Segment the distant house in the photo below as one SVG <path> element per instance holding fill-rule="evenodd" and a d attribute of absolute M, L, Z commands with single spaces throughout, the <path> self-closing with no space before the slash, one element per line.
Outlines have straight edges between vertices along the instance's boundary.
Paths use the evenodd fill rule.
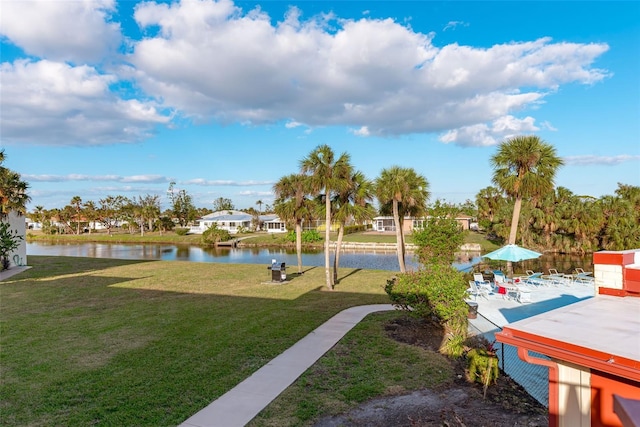
<path fill-rule="evenodd" d="M 507 325 L 496 336 L 497 341 L 518 347 L 518 357 L 529 363 L 544 366 L 549 369 L 549 427 L 571 426 L 611 427 L 640 425 L 640 249 L 623 251 L 603 251 L 593 253 L 595 297 L 584 300 Z"/>
<path fill-rule="evenodd" d="M 25 221 L 25 225 L 26 229 L 31 230 L 42 230 L 42 223 L 35 221 L 28 217 L 24 217 Z"/>
<path fill-rule="evenodd" d="M 395 232 L 396 228 L 394 218 L 391 216 L 379 216 L 374 218 L 372 227 L 373 231 L 386 232 Z M 423 228 L 426 222 L 427 218 L 424 217 L 418 218 L 408 216 L 404 218 L 403 225 L 403 232 L 406 234 L 410 233 L 417 228 Z M 455 218 L 463 230 L 469 230 L 473 219 L 472 217 L 464 214 L 460 214 Z"/>
<path fill-rule="evenodd" d="M 281 220 L 278 216 L 272 215 L 271 216 L 265 215 L 266 216 L 261 216 L 262 228 L 269 233 L 285 233 L 289 230 L 287 230 L 285 222 Z"/>
<path fill-rule="evenodd" d="M 384 232 L 396 232 L 396 225 L 393 216 L 379 216 L 373 218 L 372 229 L 373 231 Z M 405 217 L 403 224 L 403 233 L 410 233 L 414 226 L 412 217 Z"/>
<path fill-rule="evenodd" d="M 201 234 L 214 224 L 216 225 L 218 229 L 225 230 L 232 234 L 237 234 L 241 229 L 249 230 L 251 227 L 253 216 L 245 212 L 234 210 L 226 210 L 224 211 L 218 211 L 204 216 L 196 220 L 194 225 L 189 228 L 189 233 L 194 234 Z"/>

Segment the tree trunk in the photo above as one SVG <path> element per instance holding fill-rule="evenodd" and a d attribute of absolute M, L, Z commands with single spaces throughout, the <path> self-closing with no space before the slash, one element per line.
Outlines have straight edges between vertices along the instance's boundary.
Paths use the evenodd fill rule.
<path fill-rule="evenodd" d="M 325 201 L 326 199 L 325 206 L 326 213 L 325 218 L 326 222 L 325 227 L 325 272 L 326 284 L 329 290 L 333 290 L 333 286 L 330 263 L 330 235 L 331 213 L 331 201 L 329 195 L 329 189 L 326 187 Z"/>
<path fill-rule="evenodd" d="M 302 226 L 300 222 L 298 222 L 300 221 L 296 222 L 296 248 L 298 267 L 298 274 L 302 274 L 302 257 L 301 253 L 302 249 Z"/>
<path fill-rule="evenodd" d="M 508 244 L 515 244 L 516 240 L 517 231 L 521 209 L 522 201 L 522 197 L 517 195 L 515 202 L 514 207 Z M 513 269 L 512 262 L 508 260 L 507 265 L 507 273 L 508 277 L 513 277 Z"/>
<path fill-rule="evenodd" d="M 395 200 L 393 200 L 393 210 L 394 224 L 396 229 L 397 247 L 397 253 L 399 264 L 400 272 L 405 274 L 406 270 L 404 256 L 404 249 L 402 232 L 398 209 L 398 202 Z"/>
<path fill-rule="evenodd" d="M 344 227 L 341 223 L 339 228 L 336 246 L 335 254 L 334 258 L 333 273 L 334 283 L 338 283 L 338 274 L 339 260 L 344 232 Z"/>

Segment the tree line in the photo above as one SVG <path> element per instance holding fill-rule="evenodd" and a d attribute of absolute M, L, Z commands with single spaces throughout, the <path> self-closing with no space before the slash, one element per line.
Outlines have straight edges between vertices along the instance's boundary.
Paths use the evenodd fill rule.
<path fill-rule="evenodd" d="M 498 242 L 515 243 L 538 250 L 577 253 L 591 252 L 602 249 L 621 250 L 640 246 L 640 187 L 620 184 L 614 195 L 598 198 L 575 195 L 565 188 L 554 186 L 555 174 L 562 164 L 553 147 L 535 136 L 522 136 L 509 139 L 501 143 L 490 162 L 494 170 L 493 185 L 480 190 L 475 200 L 456 205 L 437 202 L 450 207 L 450 215 L 465 213 L 477 218 L 481 228 Z M 296 249 L 301 252 L 301 229 L 304 222 L 324 218 L 327 286 L 331 288 L 336 281 L 340 255 L 339 248 L 333 257 L 333 275 L 329 265 L 330 227 L 336 228 L 338 249 L 348 225 L 365 223 L 376 215 L 393 216 L 396 233 L 398 263 L 401 272 L 406 271 L 403 226 L 405 217 L 427 217 L 436 204 L 427 205 L 430 196 L 428 180 L 412 168 L 393 166 L 383 169 L 378 177 L 371 180 L 355 168 L 348 153 L 336 155 L 329 145 L 320 145 L 300 161 L 298 172 L 284 176 L 272 187 L 276 198 L 272 207 L 259 200 L 255 203 L 260 209 L 249 208 L 244 211 L 255 216 L 265 213 L 275 213 L 296 231 Z M 232 200 L 221 197 L 213 201 L 213 209 L 195 207 L 191 195 L 185 190 L 178 190 L 172 181 L 167 192 L 170 200 L 170 208 L 161 212 L 160 196 L 150 194 L 129 198 L 119 195 L 106 197 L 95 202 L 75 196 L 65 208 L 47 210 L 38 205 L 30 215 L 33 220 L 42 223 L 45 233 L 78 233 L 94 230 L 88 225 L 99 223 L 110 232 L 116 226 L 124 225 L 130 232 L 167 231 L 176 226 L 185 227 L 195 219 L 214 211 L 235 209 Z M 2 167 L 0 194 L 3 213 L 9 210 L 26 213 L 28 183 L 21 180 L 19 174 Z M 0 165 L 4 158 L 3 150 L 0 154 Z M 372 205 L 377 199 L 377 209 Z"/>
<path fill-rule="evenodd" d="M 599 198 L 575 194 L 565 187 L 558 187 L 541 196 L 528 198 L 522 201 L 522 209 L 517 227 L 518 238 L 517 243 L 528 248 L 544 251 L 585 254 L 601 250 L 622 250 L 640 247 L 640 187 L 619 183 L 614 195 L 606 195 Z M 513 207 L 510 199 L 498 188 L 491 186 L 481 189 L 476 198 L 478 224 L 497 240 L 506 240 L 513 222 L 511 218 Z"/>

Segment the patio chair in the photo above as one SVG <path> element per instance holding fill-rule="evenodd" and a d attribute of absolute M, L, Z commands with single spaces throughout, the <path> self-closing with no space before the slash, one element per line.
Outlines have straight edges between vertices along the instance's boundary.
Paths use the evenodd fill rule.
<path fill-rule="evenodd" d="M 483 284 L 488 285 L 492 290 L 493 288 L 491 285 L 491 281 L 487 280 L 485 280 L 483 275 L 481 274 L 483 273 L 473 273 L 473 275 L 474 281 L 478 284 Z"/>
<path fill-rule="evenodd" d="M 535 272 L 531 270 L 527 270 L 526 272 L 527 276 L 522 276 L 520 277 L 520 281 L 526 284 L 540 286 L 544 286 L 549 285 L 542 278 L 543 273 L 541 272 Z"/>
<path fill-rule="evenodd" d="M 540 277 L 548 283 L 556 286 L 561 284 L 566 285 L 570 284 L 570 279 L 565 275 L 559 272 L 555 269 L 552 268 L 548 269 L 549 275 L 543 275 Z"/>
<path fill-rule="evenodd" d="M 478 296 L 488 299 L 488 297 L 492 292 L 489 285 L 477 284 L 477 281 L 469 280 L 469 286 L 470 286 L 467 290 L 468 294 L 473 296 L 475 301 Z"/>
<path fill-rule="evenodd" d="M 577 283 L 590 285 L 595 283 L 595 278 L 593 277 L 591 272 L 584 272 L 584 270 L 580 268 L 576 268 L 576 273 L 577 273 L 574 277 L 574 282 Z"/>

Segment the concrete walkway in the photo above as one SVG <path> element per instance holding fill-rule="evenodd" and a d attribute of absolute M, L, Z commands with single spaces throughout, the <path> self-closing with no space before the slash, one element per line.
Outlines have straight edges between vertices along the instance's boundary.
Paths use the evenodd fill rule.
<path fill-rule="evenodd" d="M 271 361 L 242 382 L 181 424 L 182 427 L 239 427 L 244 426 L 309 368 L 325 353 L 330 349 L 350 330 L 369 314 L 376 312 L 395 310 L 391 304 L 380 304 L 353 307 L 340 312 Z"/>

